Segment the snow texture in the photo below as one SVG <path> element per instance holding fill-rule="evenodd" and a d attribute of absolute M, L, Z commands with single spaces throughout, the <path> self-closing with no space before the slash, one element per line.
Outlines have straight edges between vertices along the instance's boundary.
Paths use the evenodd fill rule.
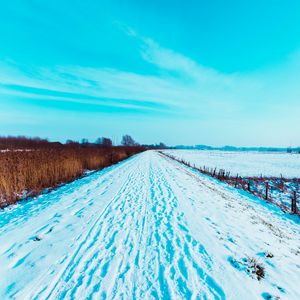
<path fill-rule="evenodd" d="M 154 151 L 147 151 L 116 165 L 90 175 L 30 201 L 20 203 L 0 212 L 0 299 L 252 299 L 299 299 L 300 266 L 299 223 L 297 218 L 284 214 L 280 210 L 257 199 L 198 173 Z"/>
<path fill-rule="evenodd" d="M 211 151 L 205 150 L 165 150 L 165 152 L 177 158 L 186 160 L 197 167 L 201 167 L 205 166 L 210 168 L 225 169 L 226 171 L 230 171 L 234 177 L 237 173 L 241 176 L 270 176 L 279 177 L 281 176 L 289 178 L 300 178 L 300 154 L 293 153 L 273 152 L 228 151 L 221 151 L 215 150 Z"/>

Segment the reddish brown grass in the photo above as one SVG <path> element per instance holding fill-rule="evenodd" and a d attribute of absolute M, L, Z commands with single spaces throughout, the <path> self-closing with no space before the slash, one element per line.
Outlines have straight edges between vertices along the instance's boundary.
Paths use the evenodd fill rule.
<path fill-rule="evenodd" d="M 14 203 L 24 197 L 36 195 L 45 188 L 54 187 L 62 183 L 71 181 L 83 175 L 86 170 L 93 170 L 103 168 L 118 162 L 144 150 L 142 147 L 118 147 L 106 148 L 96 147 L 66 146 L 54 147 L 49 145 L 49 147 L 45 147 L 23 151 L 12 151 L 0 152 L 0 208 Z"/>

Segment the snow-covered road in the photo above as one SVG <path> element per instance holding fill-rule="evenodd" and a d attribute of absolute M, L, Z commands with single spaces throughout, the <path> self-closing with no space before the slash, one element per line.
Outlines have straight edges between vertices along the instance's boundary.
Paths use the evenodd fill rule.
<path fill-rule="evenodd" d="M 193 299 L 277 299 L 299 299 L 300 266 L 299 221 L 283 214 L 278 208 L 267 205 L 262 201 L 201 175 L 154 151 L 147 151 L 117 165 L 92 174 L 31 201 L 22 203 L 0 213 L 0 299 Z M 255 264 L 264 268 L 264 277 L 259 280 L 254 272 L 261 270 Z"/>

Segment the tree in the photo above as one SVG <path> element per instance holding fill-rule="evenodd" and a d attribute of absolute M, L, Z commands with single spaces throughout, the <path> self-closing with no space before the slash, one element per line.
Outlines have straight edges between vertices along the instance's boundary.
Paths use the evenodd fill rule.
<path fill-rule="evenodd" d="M 88 139 L 84 138 L 81 140 L 81 144 L 86 145 L 89 143 Z"/>
<path fill-rule="evenodd" d="M 69 139 L 66 141 L 67 146 L 68 145 L 77 145 L 80 144 L 76 141 Z"/>
<path fill-rule="evenodd" d="M 161 141 L 158 147 L 161 149 L 164 149 L 168 147 L 163 143 Z"/>
<path fill-rule="evenodd" d="M 102 140 L 102 145 L 105 147 L 112 147 L 112 140 L 109 138 L 107 138 L 103 137 Z"/>
<path fill-rule="evenodd" d="M 97 138 L 95 142 L 95 144 L 100 145 L 102 145 L 102 138 Z"/>
<path fill-rule="evenodd" d="M 101 145 L 104 147 L 112 147 L 112 140 L 110 138 L 102 137 L 100 138 L 98 138 L 95 142 L 96 144 Z"/>
<path fill-rule="evenodd" d="M 129 135 L 124 135 L 122 138 L 121 144 L 124 146 L 133 146 L 137 145 L 137 144 L 133 138 Z"/>

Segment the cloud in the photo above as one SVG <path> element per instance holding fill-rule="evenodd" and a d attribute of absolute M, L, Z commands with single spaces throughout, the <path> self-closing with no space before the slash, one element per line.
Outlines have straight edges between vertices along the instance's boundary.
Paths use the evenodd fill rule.
<path fill-rule="evenodd" d="M 130 72 L 116 69 L 75 66 L 57 66 L 49 68 L 35 66 L 21 65 L 10 61 L 0 64 L 0 94 L 12 97 L 22 98 L 45 99 L 55 102 L 60 101 L 93 105 L 123 108 L 125 114 L 131 108 L 141 112 L 151 111 L 161 116 L 172 113 L 183 117 L 204 119 L 211 118 L 212 122 L 220 118 L 229 119 L 259 119 L 268 111 L 273 113 L 280 112 L 283 107 L 287 114 L 290 110 L 285 106 L 289 103 L 296 105 L 300 95 L 299 71 L 300 61 L 300 55 L 296 54 L 288 59 L 284 64 L 274 67 L 249 73 L 242 73 L 226 74 L 214 69 L 206 67 L 179 53 L 161 46 L 151 39 L 142 37 L 129 27 L 123 26 L 123 30 L 131 38 L 137 39 L 141 46 L 140 54 L 142 59 L 157 70 L 155 74 L 149 74 Z M 299 112 L 299 104 L 295 109 Z"/>

